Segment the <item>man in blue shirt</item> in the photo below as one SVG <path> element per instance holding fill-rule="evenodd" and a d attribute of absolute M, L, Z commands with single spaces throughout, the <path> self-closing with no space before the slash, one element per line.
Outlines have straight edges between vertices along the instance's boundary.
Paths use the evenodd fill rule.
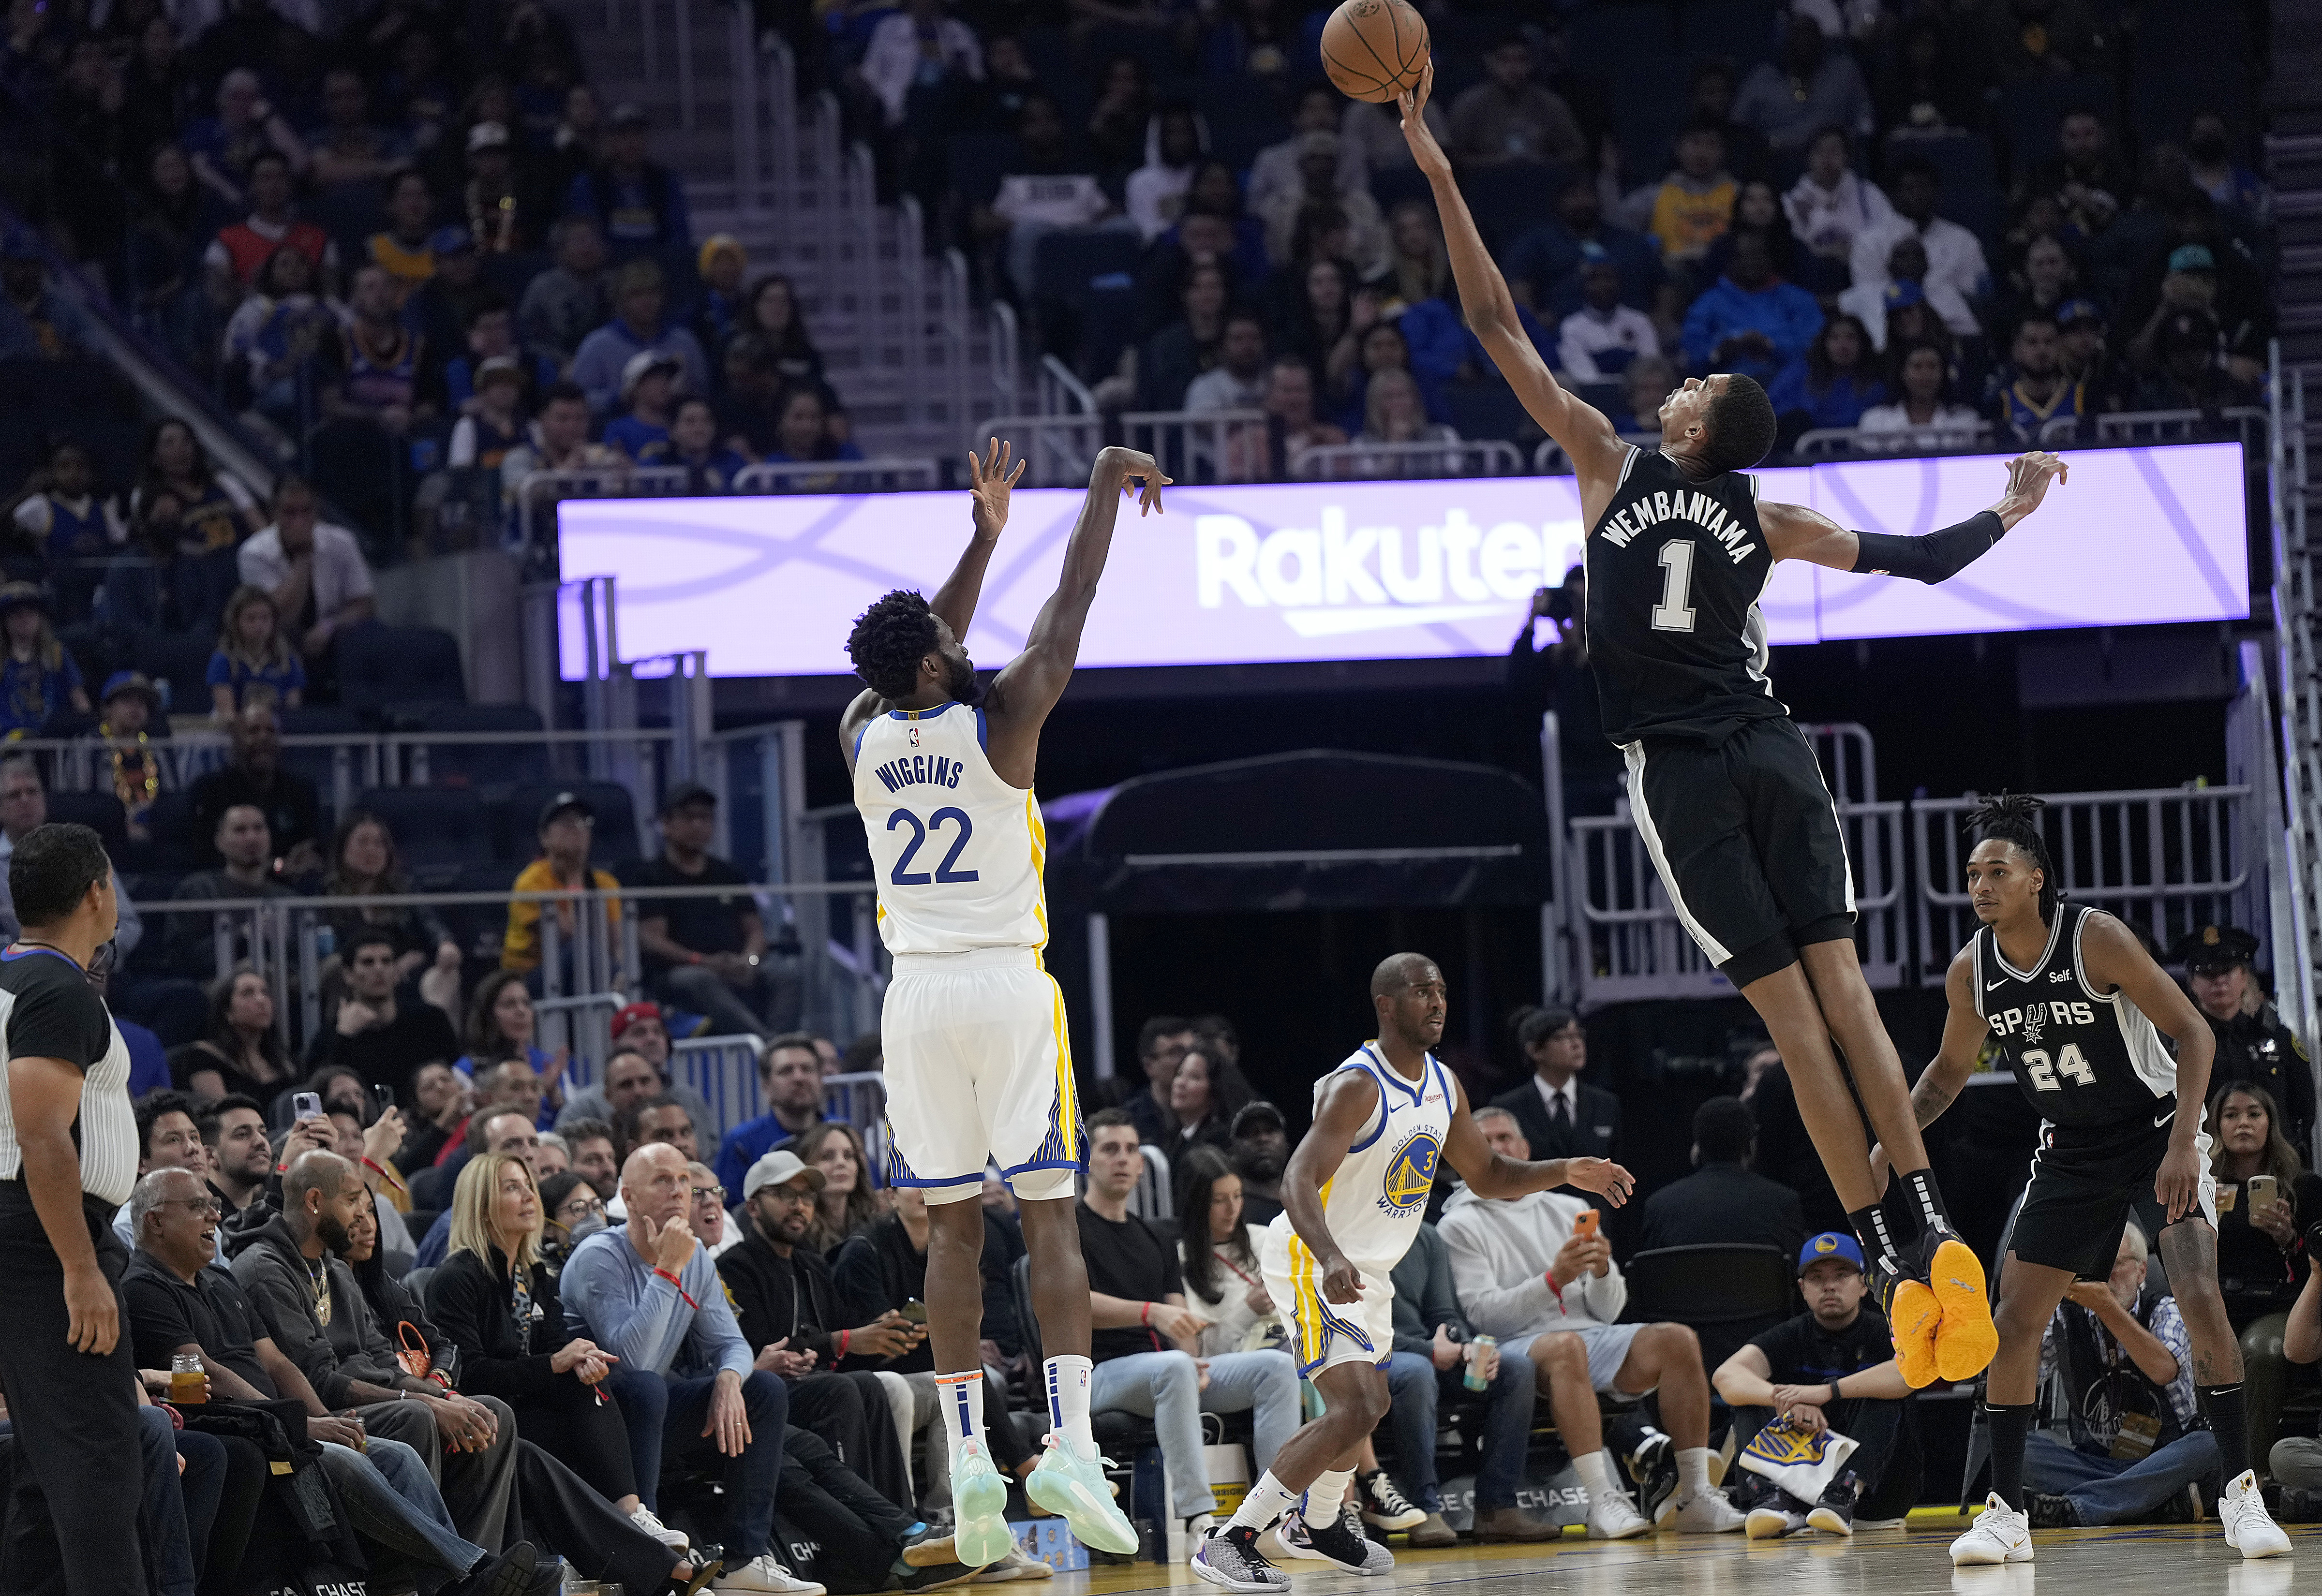
<path fill-rule="evenodd" d="M 770 1111 L 734 1127 L 723 1139 L 713 1164 L 719 1180 L 730 1192 L 742 1190 L 749 1170 L 763 1155 L 823 1120 L 820 1058 L 811 1035 L 791 1033 L 773 1037 L 766 1045 L 758 1066 L 761 1091 Z"/>
<path fill-rule="evenodd" d="M 664 1453 L 678 1460 L 714 1448 L 722 1464 L 729 1518 L 719 1537 L 726 1548 L 726 1568 L 710 1587 L 720 1591 L 825 1596 L 825 1587 L 793 1576 L 772 1555 L 775 1495 L 782 1464 L 788 1392 L 780 1376 L 754 1368 L 753 1352 L 739 1330 L 714 1264 L 686 1221 L 691 1183 L 685 1155 L 666 1144 L 647 1144 L 630 1154 L 620 1189 L 628 1223 L 590 1236 L 576 1247 L 559 1281 L 570 1334 L 588 1336 L 621 1361 L 608 1382 L 624 1409 L 641 1498 L 654 1507 Z"/>
<path fill-rule="evenodd" d="M 1734 372 L 1768 385 L 1790 360 L 1804 353 L 1823 324 L 1823 314 L 1815 296 L 1777 277 L 1765 235 L 1751 229 L 1735 233 L 1732 256 L 1724 274 L 1696 300 L 1682 324 L 1682 343 L 1688 363 L 1699 372 Z"/>

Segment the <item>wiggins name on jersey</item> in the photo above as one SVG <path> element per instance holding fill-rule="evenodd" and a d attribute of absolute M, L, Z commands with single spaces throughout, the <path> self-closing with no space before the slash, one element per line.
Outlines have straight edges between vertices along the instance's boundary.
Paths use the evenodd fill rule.
<path fill-rule="evenodd" d="M 893 954 L 945 954 L 990 948 L 1043 948 L 1047 935 L 1043 884 L 1046 834 L 1033 792 L 1009 785 L 993 769 L 984 749 L 985 724 L 982 709 L 957 701 L 922 712 L 891 711 L 866 723 L 855 745 L 855 797 L 865 827 L 877 886 L 879 926 L 884 945 Z"/>

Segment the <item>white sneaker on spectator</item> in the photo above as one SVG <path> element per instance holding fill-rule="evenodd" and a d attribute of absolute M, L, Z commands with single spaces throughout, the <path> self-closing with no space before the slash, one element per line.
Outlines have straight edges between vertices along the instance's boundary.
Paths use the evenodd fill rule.
<path fill-rule="evenodd" d="M 690 1537 L 684 1532 L 669 1528 L 659 1519 L 653 1510 L 641 1503 L 629 1515 L 630 1520 L 635 1526 L 672 1550 L 682 1552 L 690 1549 Z"/>
<path fill-rule="evenodd" d="M 729 1566 L 710 1583 L 711 1591 L 759 1593 L 773 1596 L 827 1596 L 825 1585 L 799 1578 L 771 1555 L 762 1555 L 736 1566 Z"/>
<path fill-rule="evenodd" d="M 1017 1581 L 1037 1581 L 1053 1578 L 1055 1571 L 1050 1564 L 1029 1557 L 1019 1547 L 1011 1546 L 1008 1553 L 1000 1560 L 975 1572 L 973 1582 L 1010 1582 Z"/>
<path fill-rule="evenodd" d="M 1653 1525 L 1639 1512 L 1625 1492 L 1615 1490 L 1605 1493 L 1591 1492 L 1586 1529 L 1589 1539 L 1625 1539 L 1643 1535 L 1652 1530 Z"/>
<path fill-rule="evenodd" d="M 1721 1491 L 1713 1488 L 1682 1500 L 1667 1520 L 1667 1528 L 1678 1533 L 1733 1533 L 1744 1530 L 1747 1516 L 1735 1509 Z"/>
<path fill-rule="evenodd" d="M 1955 1539 L 1950 1549 L 1954 1566 L 1987 1565 L 2031 1562 L 2034 1556 L 2026 1512 L 2008 1508 L 1994 1491 L 1988 1496 L 1987 1505 L 1970 1529 Z"/>
<path fill-rule="evenodd" d="M 2292 1547 L 2288 1536 L 2274 1523 L 2265 1507 L 2253 1471 L 2246 1470 L 2226 1485 L 2217 1506 L 2227 1546 L 2239 1550 L 2245 1560 L 2286 1555 Z"/>

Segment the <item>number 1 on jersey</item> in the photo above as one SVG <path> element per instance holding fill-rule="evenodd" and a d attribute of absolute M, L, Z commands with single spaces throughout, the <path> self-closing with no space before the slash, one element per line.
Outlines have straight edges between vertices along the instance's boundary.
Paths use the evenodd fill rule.
<path fill-rule="evenodd" d="M 1650 612 L 1650 624 L 1654 629 L 1691 634 L 1695 628 L 1696 611 L 1688 603 L 1696 546 L 1690 539 L 1679 538 L 1664 542 L 1659 552 L 1659 563 L 1667 570 L 1663 596 Z"/>

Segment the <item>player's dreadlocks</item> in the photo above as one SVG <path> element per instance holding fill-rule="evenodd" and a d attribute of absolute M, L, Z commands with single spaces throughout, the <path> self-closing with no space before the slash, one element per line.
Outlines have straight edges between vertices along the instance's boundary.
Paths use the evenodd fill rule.
<path fill-rule="evenodd" d="M 1987 799 L 1968 818 L 1966 828 L 1978 840 L 2000 840 L 2023 853 L 2043 875 L 2038 907 L 2043 924 L 2052 924 L 2060 902 L 2059 875 L 2047 849 L 2038 817 L 2045 801 L 2037 796 L 2003 793 Z"/>
<path fill-rule="evenodd" d="M 900 699 L 915 690 L 920 661 L 938 646 L 936 618 L 928 600 L 917 591 L 897 589 L 878 599 L 856 619 L 847 643 L 847 651 L 858 674 L 873 690 L 889 700 Z"/>

